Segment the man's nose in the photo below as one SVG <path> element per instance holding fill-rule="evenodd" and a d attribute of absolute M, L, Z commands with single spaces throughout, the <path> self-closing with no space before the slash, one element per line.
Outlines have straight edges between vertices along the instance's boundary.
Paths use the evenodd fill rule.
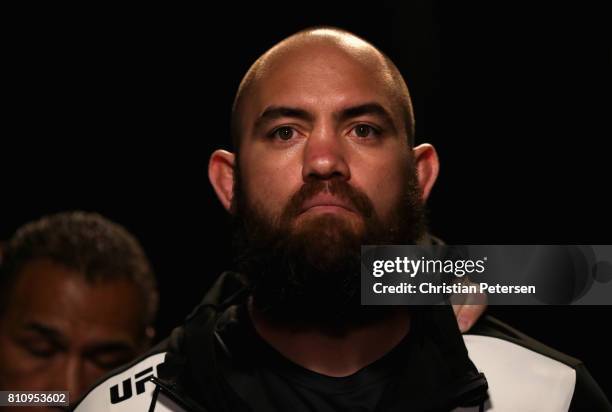
<path fill-rule="evenodd" d="M 78 356 L 68 356 L 66 359 L 64 370 L 59 372 L 58 377 L 62 382 L 58 382 L 58 386 L 57 390 L 65 390 L 69 391 L 69 396 L 70 404 L 72 405 L 82 396 L 84 388 L 83 377 L 83 364 L 82 359 Z"/>
<path fill-rule="evenodd" d="M 307 140 L 304 151 L 304 160 L 302 173 L 304 182 L 310 179 L 327 179 L 340 177 L 347 180 L 350 179 L 350 169 L 347 161 L 346 144 L 332 127 L 326 125 L 315 128 Z"/>

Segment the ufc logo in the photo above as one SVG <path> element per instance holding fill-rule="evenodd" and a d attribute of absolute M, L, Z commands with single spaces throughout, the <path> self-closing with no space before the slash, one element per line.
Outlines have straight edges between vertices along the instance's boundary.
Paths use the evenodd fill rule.
<path fill-rule="evenodd" d="M 133 376 L 122 381 L 121 386 L 121 392 L 120 389 L 120 385 L 118 384 L 113 385 L 110 389 L 110 399 L 112 404 L 116 404 L 131 398 L 133 394 L 133 387 L 135 387 L 136 396 L 142 394 L 145 390 L 145 384 L 151 376 L 155 375 L 154 371 L 160 365 L 149 367 L 137 373 Z"/>

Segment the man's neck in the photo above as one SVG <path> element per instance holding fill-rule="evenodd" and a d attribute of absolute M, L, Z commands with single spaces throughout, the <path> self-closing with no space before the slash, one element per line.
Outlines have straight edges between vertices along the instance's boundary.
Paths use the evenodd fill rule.
<path fill-rule="evenodd" d="M 261 312 L 257 310 L 249 299 L 248 309 L 249 315 L 258 334 L 263 339 L 289 360 L 307 369 L 327 376 L 338 377 L 348 376 L 379 359 L 394 348 L 408 333 L 410 329 L 410 316 L 406 310 L 394 310 L 378 321 L 353 328 L 340 335 L 331 335 L 318 328 L 299 328 L 272 322 Z"/>

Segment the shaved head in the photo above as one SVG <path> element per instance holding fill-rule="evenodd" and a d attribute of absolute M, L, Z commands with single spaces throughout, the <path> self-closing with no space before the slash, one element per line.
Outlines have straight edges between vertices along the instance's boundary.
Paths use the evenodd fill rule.
<path fill-rule="evenodd" d="M 274 46 L 257 59 L 247 72 L 240 84 L 233 103 L 231 118 L 231 133 L 234 150 L 238 153 L 244 129 L 243 118 L 243 110 L 259 87 L 263 79 L 269 77 L 281 67 L 291 65 L 317 65 L 317 57 L 333 54 L 367 70 L 379 83 L 382 90 L 387 93 L 393 104 L 393 109 L 403 121 L 403 125 L 406 138 L 411 147 L 414 143 L 414 118 L 411 100 L 407 85 L 395 64 L 383 53 L 370 43 L 351 33 L 337 28 L 329 27 L 317 27 L 301 31 L 285 39 Z"/>
<path fill-rule="evenodd" d="M 280 321 L 329 326 L 330 331 L 339 329 L 362 316 L 359 291 L 360 244 L 416 244 L 426 233 L 425 201 L 437 175 L 438 161 L 433 147 L 427 144 L 413 145 L 414 120 L 408 89 L 396 66 L 374 46 L 353 34 L 334 28 L 313 28 L 298 33 L 282 41 L 263 54 L 250 68 L 241 83 L 234 102 L 232 117 L 234 153 L 219 149 L 212 154 L 209 166 L 209 177 L 222 204 L 233 216 L 236 269 L 248 278 L 252 288 L 254 306 Z"/>

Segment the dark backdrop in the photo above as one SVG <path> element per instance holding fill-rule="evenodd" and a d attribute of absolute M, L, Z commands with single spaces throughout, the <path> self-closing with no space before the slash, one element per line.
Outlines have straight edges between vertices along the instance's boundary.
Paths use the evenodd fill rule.
<path fill-rule="evenodd" d="M 246 7 L 235 3 L 219 9 L 59 10 L 29 10 L 12 15 L 4 63 L 5 112 L 1 146 L 0 239 L 7 239 L 19 225 L 47 213 L 71 209 L 95 210 L 126 226 L 141 240 L 159 276 L 162 305 L 157 329 L 163 338 L 192 309 L 217 274 L 230 263 L 227 216 L 215 198 L 206 175 L 208 157 L 215 148 L 228 146 L 229 109 L 239 80 L 255 58 L 279 40 L 300 29 L 317 24 L 331 24 L 353 31 L 381 47 L 398 65 L 407 79 L 415 104 L 418 141 L 435 143 L 442 161 L 441 174 L 429 203 L 432 231 L 449 243 L 538 244 L 611 244 L 611 229 L 609 189 L 610 88 L 611 59 L 603 11 L 573 6 L 536 9 L 532 5 L 470 6 L 425 1 L 397 2 L 382 1 L 366 3 L 308 2 Z M 490 312 L 553 347 L 584 360 L 609 397 L 611 392 L 609 337 L 611 307 L 490 308 Z"/>

